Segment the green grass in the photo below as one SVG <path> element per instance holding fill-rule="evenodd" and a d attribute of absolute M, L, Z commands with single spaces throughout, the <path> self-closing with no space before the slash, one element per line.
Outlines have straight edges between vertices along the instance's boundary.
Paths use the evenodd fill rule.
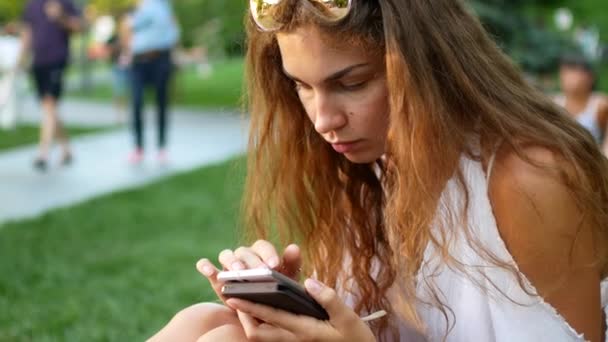
<path fill-rule="evenodd" d="M 31 144 L 37 143 L 39 139 L 39 125 L 23 124 L 18 126 L 13 130 L 4 130 L 0 131 L 0 151 Z M 68 131 L 71 137 L 72 136 L 96 132 L 109 128 L 100 128 L 78 127 L 72 126 L 74 127 L 68 127 Z"/>
<path fill-rule="evenodd" d="M 175 103 L 177 104 L 191 106 L 212 107 L 235 108 L 240 106 L 240 100 L 242 92 L 243 72 L 243 59 L 232 59 L 213 65 L 213 70 L 208 78 L 203 79 L 194 70 L 183 70 L 179 73 L 174 81 Z"/>
<path fill-rule="evenodd" d="M 142 341 L 161 328 L 179 309 L 197 302 L 216 299 L 207 282 L 195 269 L 195 262 L 202 257 L 215 259 L 220 250 L 235 245 L 238 208 L 244 175 L 244 161 L 240 159 L 183 174 L 139 189 L 109 195 L 72 207 L 54 211 L 39 218 L 6 224 L 0 228 L 0 335 L 0 341 Z"/>
<path fill-rule="evenodd" d="M 201 76 L 194 68 L 190 67 L 179 70 L 174 77 L 172 87 L 172 104 L 180 106 L 188 106 L 212 109 L 224 108 L 225 109 L 233 109 L 240 106 L 240 99 L 242 91 L 243 73 L 243 59 L 237 58 L 223 61 L 213 64 L 211 73 L 205 77 Z M 88 92 L 80 91 L 71 92 L 70 95 L 77 97 L 105 101 L 110 101 L 112 97 L 112 91 L 109 84 L 96 86 Z M 149 92 L 148 96 L 153 94 Z"/>

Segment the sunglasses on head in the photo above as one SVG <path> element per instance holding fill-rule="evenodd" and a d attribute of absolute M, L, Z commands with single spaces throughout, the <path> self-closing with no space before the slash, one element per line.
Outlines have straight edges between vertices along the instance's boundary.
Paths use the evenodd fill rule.
<path fill-rule="evenodd" d="M 250 12 L 257 26 L 263 31 L 274 31 L 280 29 L 284 23 L 280 21 L 282 12 L 284 5 L 283 0 L 250 0 Z M 350 11 L 351 7 L 351 0 L 297 0 L 300 1 L 307 1 L 316 8 L 323 17 L 330 21 L 336 22 L 346 17 Z"/>

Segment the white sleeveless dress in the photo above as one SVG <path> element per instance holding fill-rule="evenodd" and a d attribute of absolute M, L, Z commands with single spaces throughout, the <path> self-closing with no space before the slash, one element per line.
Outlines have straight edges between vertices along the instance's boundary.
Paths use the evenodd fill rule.
<path fill-rule="evenodd" d="M 445 336 L 447 342 L 556 342 L 585 341 L 584 336 L 576 332 L 554 308 L 538 296 L 531 296 L 522 289 L 515 275 L 508 271 L 494 266 L 470 247 L 466 240 L 456 234 L 450 244 L 451 255 L 464 264 L 470 272 L 466 275 L 449 267 L 441 261 L 433 246 L 429 244 L 426 249 L 417 280 L 417 296 L 423 301 L 431 302 L 432 294 L 427 281 L 434 283 L 439 292 L 441 301 L 449 307 L 448 322 L 440 310 L 430 305 L 418 305 L 418 312 L 426 327 L 425 335 L 428 341 L 443 341 Z M 517 267 L 500 236 L 488 195 L 488 180 L 480 162 L 463 157 L 460 164 L 469 193 L 468 214 L 465 222 L 481 244 L 495 256 Z M 465 200 L 457 185 L 456 179 L 452 179 L 448 183 L 441 197 L 436 222 L 446 222 L 448 216 L 446 208 L 463 208 Z M 421 341 L 420 337 L 413 333 L 404 323 L 399 326 L 402 341 Z M 608 283 L 605 279 L 601 285 L 601 305 L 605 312 L 608 296 Z M 536 293 L 534 288 L 524 276 L 529 293 Z M 488 176 L 492 172 L 493 157 L 488 166 Z M 440 236 L 437 223 L 433 232 L 436 237 Z M 353 297 L 346 294 L 346 303 L 352 303 Z"/>
<path fill-rule="evenodd" d="M 446 340 L 452 342 L 477 341 L 525 342 L 548 341 L 554 342 L 567 341 L 585 341 L 584 336 L 576 332 L 554 308 L 539 296 L 532 296 L 522 289 L 515 275 L 509 271 L 494 266 L 472 249 L 465 240 L 457 237 L 451 248 L 452 255 L 465 264 L 471 266 L 473 278 L 485 286 L 481 288 L 459 271 L 452 270 L 440 262 L 432 246 L 427 247 L 419 274 L 417 291 L 419 298 L 430 300 L 430 291 L 423 278 L 431 278 L 440 290 L 443 302 L 452 310 L 453 316 L 449 315 L 451 329 Z M 517 267 L 499 233 L 488 195 L 488 181 L 491 174 L 494 157 L 489 161 L 487 178 L 480 163 L 463 157 L 461 161 L 461 167 L 470 196 L 469 200 L 467 224 L 485 248 L 501 259 Z M 445 335 L 446 320 L 440 310 L 421 305 L 418 312 L 428 328 L 427 335 L 431 341 L 441 341 Z M 464 201 L 462 194 L 457 188 L 455 180 L 451 180 L 448 184 L 442 196 L 437 219 L 445 219 L 441 207 L 462 208 Z M 605 312 L 608 298 L 608 283 L 605 279 L 601 285 L 601 305 Z M 522 274 L 530 293 L 536 293 L 535 289 Z"/>

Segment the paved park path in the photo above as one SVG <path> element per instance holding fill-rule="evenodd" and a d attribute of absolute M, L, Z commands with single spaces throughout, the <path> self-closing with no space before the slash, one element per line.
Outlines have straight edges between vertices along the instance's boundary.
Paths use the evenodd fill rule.
<path fill-rule="evenodd" d="M 146 144 L 149 148 L 145 160 L 141 165 L 133 166 L 126 161 L 132 146 L 131 131 L 125 126 L 99 133 L 77 136 L 72 139 L 75 162 L 67 167 L 57 166 L 58 150 L 51 157 L 49 168 L 45 173 L 32 169 L 32 162 L 36 154 L 36 146 L 29 146 L 0 152 L 0 223 L 36 216 L 53 209 L 70 205 L 114 191 L 136 187 L 181 172 L 222 161 L 244 152 L 246 144 L 246 119 L 234 112 L 204 112 L 192 109 L 172 109 L 169 134 L 169 163 L 163 166 L 156 162 L 156 146 L 155 118 L 149 112 L 146 121 Z M 115 110 L 108 104 L 87 102 L 69 99 L 62 104 L 62 116 L 68 125 L 89 126 L 115 126 Z M 29 113 L 20 120 L 28 122 L 38 122 L 40 117 L 36 104 L 31 100 L 25 100 L 23 113 Z"/>

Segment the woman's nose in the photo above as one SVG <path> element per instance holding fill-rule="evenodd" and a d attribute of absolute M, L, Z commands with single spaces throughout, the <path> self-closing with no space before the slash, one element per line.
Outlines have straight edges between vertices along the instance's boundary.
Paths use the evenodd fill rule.
<path fill-rule="evenodd" d="M 315 98 L 314 111 L 315 109 L 314 122 L 315 130 L 320 134 L 326 134 L 330 132 L 339 130 L 347 124 L 347 118 L 342 109 L 340 104 L 326 95 L 322 94 L 318 94 Z"/>

